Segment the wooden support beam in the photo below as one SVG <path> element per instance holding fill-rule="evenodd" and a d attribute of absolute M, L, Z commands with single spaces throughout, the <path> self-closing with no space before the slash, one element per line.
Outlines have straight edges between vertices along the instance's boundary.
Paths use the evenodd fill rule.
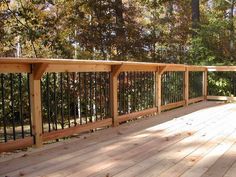
<path fill-rule="evenodd" d="M 184 92 L 185 106 L 188 106 L 189 102 L 188 104 L 189 98 L 189 71 L 187 66 L 186 68 L 184 78 Z"/>
<path fill-rule="evenodd" d="M 0 64 L 0 73 L 30 73 L 31 69 L 30 68 L 30 64 Z"/>
<path fill-rule="evenodd" d="M 45 63 L 42 63 L 38 64 L 33 64 L 34 79 L 35 80 L 40 80 L 42 76 L 46 70 L 48 66 L 49 65 Z"/>
<path fill-rule="evenodd" d="M 114 67 L 113 65 L 111 69 L 110 86 L 110 96 L 111 110 L 112 122 L 113 126 L 117 126 L 119 125 L 118 118 L 118 76 L 121 71 L 123 65 L 114 65 Z"/>
<path fill-rule="evenodd" d="M 208 70 L 206 69 L 203 74 L 203 92 L 204 100 L 207 100 L 207 98 L 208 92 L 207 94 L 208 90 Z"/>
<path fill-rule="evenodd" d="M 111 71 L 113 75 L 117 77 L 120 73 L 124 67 L 124 65 L 120 64 L 122 65 L 114 65 L 111 67 Z"/>
<path fill-rule="evenodd" d="M 165 72 L 168 67 L 169 66 L 159 66 L 158 73 L 161 75 Z"/>
<path fill-rule="evenodd" d="M 42 122 L 41 103 L 41 84 L 39 79 L 36 80 L 34 74 L 34 70 L 33 73 L 30 74 L 30 100 L 31 110 L 32 128 L 33 134 L 35 138 L 35 147 L 40 147 L 43 145 L 42 134 Z"/>

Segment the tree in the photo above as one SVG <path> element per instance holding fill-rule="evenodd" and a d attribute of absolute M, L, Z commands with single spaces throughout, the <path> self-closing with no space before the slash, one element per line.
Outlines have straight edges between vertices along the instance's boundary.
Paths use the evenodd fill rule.
<path fill-rule="evenodd" d="M 198 27 L 200 20 L 200 5 L 199 0 L 192 0 L 191 7 L 192 5 L 192 28 L 195 29 Z"/>

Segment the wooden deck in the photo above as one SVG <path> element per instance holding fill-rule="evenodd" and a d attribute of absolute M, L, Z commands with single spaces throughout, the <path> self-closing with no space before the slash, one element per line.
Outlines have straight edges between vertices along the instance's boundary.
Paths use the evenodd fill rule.
<path fill-rule="evenodd" d="M 0 176 L 51 176 L 55 177 L 64 176 L 73 176 L 78 177 L 89 176 L 94 177 L 98 176 L 105 177 L 111 176 L 120 177 L 132 177 L 136 176 L 143 177 L 157 176 L 166 177 L 173 177 L 177 176 L 186 177 L 204 176 L 205 177 L 232 177 L 236 176 L 236 104 L 225 104 L 213 102 L 202 102 L 186 107 L 166 112 L 154 117 L 150 117 L 127 123 L 115 128 L 111 128 L 89 134 L 83 134 L 79 138 L 75 138 L 61 142 L 47 145 L 42 148 L 7 156 L 1 156 L 0 161 Z"/>

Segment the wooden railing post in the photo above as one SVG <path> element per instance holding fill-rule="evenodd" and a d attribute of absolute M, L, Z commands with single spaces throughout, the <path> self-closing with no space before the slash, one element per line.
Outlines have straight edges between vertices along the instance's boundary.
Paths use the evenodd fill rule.
<path fill-rule="evenodd" d="M 185 70 L 184 81 L 184 92 L 185 106 L 188 106 L 189 102 L 188 103 L 189 99 L 189 71 L 187 66 Z"/>
<path fill-rule="evenodd" d="M 32 70 L 30 76 L 30 97 L 31 111 L 32 125 L 32 129 L 35 140 L 35 147 L 40 147 L 43 145 L 42 132 L 42 119 L 41 100 L 41 82 L 40 80 L 43 74 L 47 67 L 47 65 L 42 64 L 38 64 L 36 65 L 32 65 Z"/>
<path fill-rule="evenodd" d="M 119 121 L 117 120 L 118 116 L 118 76 L 120 72 L 121 66 L 123 65 L 113 65 L 115 66 L 111 66 L 111 70 L 110 85 L 110 97 L 111 109 L 111 113 L 113 125 L 115 127 L 119 125 Z"/>
<path fill-rule="evenodd" d="M 207 100 L 208 85 L 208 70 L 207 67 L 203 74 L 203 95 L 205 100 Z"/>
<path fill-rule="evenodd" d="M 162 93 L 161 88 L 161 81 L 162 75 L 165 71 L 167 67 L 168 66 L 160 66 L 159 65 L 158 70 L 156 73 L 156 105 L 158 110 L 158 114 L 162 113 L 161 112 L 161 98 L 162 100 L 161 95 L 161 91 Z"/>

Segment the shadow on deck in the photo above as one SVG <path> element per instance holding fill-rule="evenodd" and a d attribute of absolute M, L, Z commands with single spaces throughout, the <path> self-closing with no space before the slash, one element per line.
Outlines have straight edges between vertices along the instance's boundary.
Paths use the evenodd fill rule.
<path fill-rule="evenodd" d="M 233 177 L 236 173 L 236 104 L 224 104 L 217 102 L 201 102 L 196 104 L 166 112 L 160 115 L 129 122 L 118 127 L 102 130 L 94 133 L 81 135 L 79 138 L 75 138 L 58 143 L 47 145 L 40 149 L 33 149 L 28 152 L 23 152 L 0 158 L 0 176 L 93 176 L 91 177 L 99 176 L 103 177 L 114 176 L 127 177 L 140 176 L 164 176 L 168 177 L 181 176 L 209 176 L 216 177 L 218 176 Z"/>

